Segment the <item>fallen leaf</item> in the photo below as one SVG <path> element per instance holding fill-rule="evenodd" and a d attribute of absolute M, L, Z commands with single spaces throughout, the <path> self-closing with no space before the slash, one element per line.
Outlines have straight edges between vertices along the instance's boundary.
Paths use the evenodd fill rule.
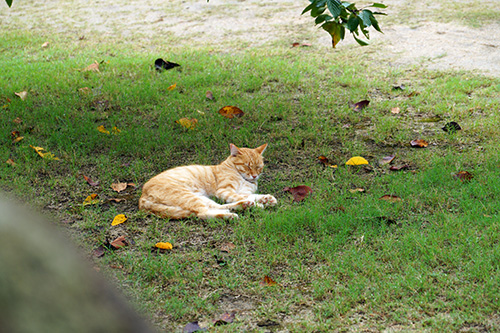
<path fill-rule="evenodd" d="M 379 162 L 379 163 L 381 166 L 384 165 L 389 164 L 395 159 L 396 155 L 394 154 L 395 155 L 391 155 L 383 157 Z"/>
<path fill-rule="evenodd" d="M 102 133 L 107 134 L 109 135 L 110 133 L 108 130 L 107 131 L 103 125 L 101 125 L 97 127 L 97 130 Z"/>
<path fill-rule="evenodd" d="M 391 108 L 391 113 L 395 114 L 399 114 L 400 112 L 400 108 L 398 107 L 395 107 Z"/>
<path fill-rule="evenodd" d="M 265 320 L 264 320 L 257 322 L 257 326 L 260 327 L 266 327 L 279 326 L 281 325 L 277 322 L 267 319 Z"/>
<path fill-rule="evenodd" d="M 299 202 L 305 199 L 309 194 L 313 192 L 313 190 L 308 186 L 304 185 L 300 185 L 292 188 L 288 187 L 284 187 L 283 191 L 287 191 L 291 193 L 293 195 L 294 199 L 295 202 Z"/>
<path fill-rule="evenodd" d="M 127 222 L 127 216 L 124 214 L 119 214 L 115 216 L 111 224 L 113 226 L 115 226 L 124 223 L 126 220 Z"/>
<path fill-rule="evenodd" d="M 155 69 L 160 72 L 164 70 L 168 70 L 180 66 L 179 64 L 168 61 L 164 61 L 164 60 L 160 58 L 155 60 Z"/>
<path fill-rule="evenodd" d="M 218 111 L 221 115 L 227 118 L 241 117 L 245 114 L 244 113 L 242 110 L 235 106 L 225 106 Z"/>
<path fill-rule="evenodd" d="M 89 205 L 98 204 L 100 201 L 97 194 L 91 194 L 83 201 L 83 205 Z"/>
<path fill-rule="evenodd" d="M 323 165 L 329 167 L 333 168 L 337 168 L 337 165 L 335 165 L 331 163 L 330 163 L 329 159 L 322 155 L 318 157 L 318 158 Z"/>
<path fill-rule="evenodd" d="M 90 186 L 98 186 L 99 184 L 98 180 L 97 182 L 92 181 L 89 177 L 88 177 L 84 175 L 83 176 L 83 177 L 87 182 Z"/>
<path fill-rule="evenodd" d="M 211 91 L 207 91 L 205 96 L 207 96 L 205 97 L 209 100 L 214 100 L 214 97 L 212 92 Z"/>
<path fill-rule="evenodd" d="M 182 118 L 178 120 L 175 122 L 179 124 L 183 127 L 189 129 L 193 129 L 197 126 L 198 120 L 195 118 L 190 118 L 192 119 L 186 118 Z"/>
<path fill-rule="evenodd" d="M 267 275 L 260 281 L 260 285 L 267 286 L 272 286 L 277 285 L 277 281 L 276 283 L 272 278 Z"/>
<path fill-rule="evenodd" d="M 128 185 L 127 183 L 112 183 L 111 186 L 112 189 L 117 192 L 120 192 L 126 189 Z"/>
<path fill-rule="evenodd" d="M 108 201 L 110 202 L 114 202 L 118 203 L 122 201 L 126 201 L 126 199 L 122 198 L 109 198 Z"/>
<path fill-rule="evenodd" d="M 346 165 L 356 166 L 357 165 L 365 165 L 370 163 L 364 158 L 360 156 L 356 156 L 351 158 L 346 162 Z"/>
<path fill-rule="evenodd" d="M 11 134 L 13 138 L 13 139 L 12 143 L 16 143 L 24 139 L 24 137 L 19 135 L 19 132 L 17 131 L 13 131 Z"/>
<path fill-rule="evenodd" d="M 35 150 L 38 155 L 45 159 L 52 160 L 59 160 L 59 158 L 55 157 L 55 155 L 50 152 L 43 152 L 44 148 L 40 147 L 36 147 L 31 145 L 28 145 Z"/>
<path fill-rule="evenodd" d="M 236 248 L 236 245 L 230 242 L 226 242 L 226 243 L 221 244 L 219 248 L 221 252 L 230 252 Z"/>
<path fill-rule="evenodd" d="M 403 200 L 399 197 L 394 195 L 385 195 L 381 197 L 380 196 L 379 200 L 383 200 L 391 202 L 400 202 Z"/>
<path fill-rule="evenodd" d="M 410 143 L 411 147 L 416 148 L 424 148 L 428 146 L 428 142 L 422 139 L 415 139 L 417 140 L 412 140 Z"/>
<path fill-rule="evenodd" d="M 49 42 L 45 42 L 40 46 L 43 48 L 47 48 L 49 46 Z"/>
<path fill-rule="evenodd" d="M 205 331 L 208 329 L 206 328 L 201 328 L 198 323 L 197 320 L 196 322 L 192 322 L 187 324 L 186 325 L 183 329 L 182 333 L 192 333 L 200 331 Z"/>
<path fill-rule="evenodd" d="M 365 189 L 361 188 L 357 188 L 353 189 L 349 189 L 349 192 L 354 193 L 364 193 L 365 191 Z"/>
<path fill-rule="evenodd" d="M 405 165 L 392 166 L 388 169 L 392 171 L 397 171 L 409 169 L 411 167 L 407 164 L 403 164 Z"/>
<path fill-rule="evenodd" d="M 103 245 L 101 245 L 93 251 L 93 256 L 97 258 L 101 258 L 100 257 L 104 256 L 106 249 Z"/>
<path fill-rule="evenodd" d="M 408 97 L 411 97 L 409 98 L 420 95 L 420 92 L 416 91 L 411 92 L 409 95 L 408 93 Z"/>
<path fill-rule="evenodd" d="M 120 236 L 118 237 L 109 244 L 115 249 L 119 249 L 120 248 L 128 245 L 128 243 L 125 237 L 126 236 Z"/>
<path fill-rule="evenodd" d="M 89 95 L 92 91 L 91 89 L 87 87 L 82 87 L 84 88 L 79 88 L 78 90 L 80 94 L 85 95 Z"/>
<path fill-rule="evenodd" d="M 392 89 L 393 90 L 404 90 L 405 88 L 404 84 L 400 84 L 402 85 L 393 86 Z"/>
<path fill-rule="evenodd" d="M 159 249 L 168 250 L 172 250 L 173 247 L 171 243 L 167 242 L 159 242 L 155 244 L 155 247 Z"/>
<path fill-rule="evenodd" d="M 97 61 L 93 61 L 95 62 L 81 70 L 83 72 L 89 71 L 100 72 L 99 67 L 99 63 Z"/>
<path fill-rule="evenodd" d="M 112 134 L 116 135 L 120 133 L 122 131 L 115 126 L 112 128 Z"/>
<path fill-rule="evenodd" d="M 26 100 L 28 93 L 27 91 L 20 91 L 22 92 L 17 93 L 19 92 L 15 92 L 15 95 L 19 97 L 20 99 L 24 101 L 25 100 Z"/>
<path fill-rule="evenodd" d="M 292 42 L 292 47 L 295 47 L 300 46 L 300 43 L 296 42 L 294 42 L 293 44 Z"/>
<path fill-rule="evenodd" d="M 456 174 L 454 174 L 454 178 L 455 177 L 462 181 L 462 182 L 466 182 L 471 180 L 474 176 L 470 173 L 467 171 L 461 171 Z"/>
<path fill-rule="evenodd" d="M 214 326 L 219 326 L 229 324 L 233 322 L 235 317 L 235 311 L 233 311 L 229 313 L 224 313 L 219 319 L 215 320 L 214 321 Z"/>
<path fill-rule="evenodd" d="M 350 105 L 353 110 L 356 111 L 360 111 L 362 110 L 369 105 L 370 101 L 368 100 L 363 100 L 361 101 Z"/>
<path fill-rule="evenodd" d="M 12 166 L 16 166 L 16 163 L 11 159 L 9 159 L 5 162 L 8 164 Z"/>
<path fill-rule="evenodd" d="M 23 122 L 21 118 L 17 117 L 12 121 L 17 124 L 21 124 Z"/>
<path fill-rule="evenodd" d="M 171 91 L 175 89 L 176 87 L 176 83 L 172 84 L 174 85 L 170 85 L 167 89 L 169 91 Z"/>
<path fill-rule="evenodd" d="M 442 128 L 443 131 L 450 133 L 454 133 L 457 131 L 461 130 L 461 129 L 460 125 L 456 122 L 449 122 L 443 127 Z"/>

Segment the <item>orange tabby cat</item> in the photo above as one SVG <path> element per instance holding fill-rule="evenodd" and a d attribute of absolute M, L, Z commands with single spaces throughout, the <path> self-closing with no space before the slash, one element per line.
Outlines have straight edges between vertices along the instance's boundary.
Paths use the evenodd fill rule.
<path fill-rule="evenodd" d="M 161 217 L 168 217 L 174 219 L 180 219 L 194 215 L 202 219 L 215 218 L 236 218 L 239 216 L 231 211 L 241 210 L 251 206 L 274 206 L 277 202 L 276 198 L 271 195 L 264 195 L 254 194 L 257 190 L 257 180 L 263 169 L 263 159 L 262 154 L 266 149 L 267 143 L 255 149 L 239 148 L 230 143 L 230 156 L 219 165 L 211 166 L 194 165 L 177 167 L 166 171 L 154 177 L 143 186 L 142 196 L 139 201 L 139 208 L 149 211 Z M 216 197 L 228 203 L 220 205 L 208 197 Z"/>

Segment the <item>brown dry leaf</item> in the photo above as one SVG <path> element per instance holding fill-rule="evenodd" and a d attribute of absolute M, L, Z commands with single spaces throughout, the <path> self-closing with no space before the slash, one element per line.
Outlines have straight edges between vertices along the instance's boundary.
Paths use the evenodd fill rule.
<path fill-rule="evenodd" d="M 260 281 L 260 285 L 267 286 L 272 286 L 277 285 L 277 281 L 276 283 L 272 278 L 267 275 Z"/>
<path fill-rule="evenodd" d="M 357 188 L 353 189 L 349 189 L 349 192 L 354 193 L 364 193 L 365 191 L 365 189 L 361 188 Z"/>
<path fill-rule="evenodd" d="M 23 91 L 19 92 L 15 92 L 15 95 L 19 97 L 20 99 L 24 101 L 25 100 L 26 100 L 28 93 L 27 91 Z"/>
<path fill-rule="evenodd" d="M 93 61 L 95 62 L 81 70 L 83 72 L 89 71 L 100 72 L 99 67 L 99 63 L 97 61 Z"/>
<path fill-rule="evenodd" d="M 185 333 L 192 333 L 196 332 L 207 331 L 207 328 L 201 328 L 196 320 L 195 322 L 191 322 L 187 324 L 186 325 L 183 329 L 182 332 Z"/>
<path fill-rule="evenodd" d="M 197 126 L 198 120 L 195 118 L 182 118 L 178 120 L 175 122 L 179 124 L 183 127 L 189 129 L 193 129 Z"/>
<path fill-rule="evenodd" d="M 49 42 L 46 42 L 42 44 L 41 47 L 43 48 L 47 48 L 49 46 Z"/>
<path fill-rule="evenodd" d="M 233 311 L 229 313 L 224 313 L 219 319 L 215 320 L 214 321 L 214 326 L 219 326 L 228 324 L 233 322 L 234 320 L 236 311 Z"/>
<path fill-rule="evenodd" d="M 167 90 L 170 91 L 174 90 L 176 87 L 176 83 L 174 83 L 174 84 L 168 87 Z"/>
<path fill-rule="evenodd" d="M 391 108 L 391 113 L 395 114 L 399 114 L 400 112 L 400 108 L 398 107 L 395 107 Z"/>
<path fill-rule="evenodd" d="M 166 250 L 171 250 L 173 249 L 173 245 L 171 243 L 167 242 L 159 242 L 155 244 L 155 247 L 159 249 Z"/>
<path fill-rule="evenodd" d="M 128 245 L 128 243 L 125 237 L 126 236 L 120 236 L 118 237 L 109 244 L 115 249 L 119 249 L 120 248 Z"/>
<path fill-rule="evenodd" d="M 292 188 L 288 187 L 284 187 L 283 191 L 287 191 L 291 193 L 293 195 L 294 199 L 295 202 L 299 202 L 305 199 L 309 194 L 313 192 L 313 190 L 308 186 L 304 185 L 300 185 Z"/>
<path fill-rule="evenodd" d="M 236 245 L 230 242 L 226 242 L 226 243 L 221 244 L 219 248 L 221 252 L 230 252 L 236 248 Z"/>
<path fill-rule="evenodd" d="M 87 87 L 82 87 L 84 88 L 79 88 L 78 90 L 80 94 L 85 95 L 89 95 L 92 91 L 91 89 Z"/>
<path fill-rule="evenodd" d="M 209 100 L 214 100 L 214 97 L 212 92 L 211 91 L 207 91 L 205 96 L 207 96 L 205 97 Z"/>
<path fill-rule="evenodd" d="M 296 42 L 294 42 L 293 44 L 292 42 L 292 47 L 296 47 L 300 46 L 300 43 Z"/>
<path fill-rule="evenodd" d="M 9 159 L 5 162 L 8 164 L 12 166 L 16 166 L 16 163 L 11 159 Z"/>
<path fill-rule="evenodd" d="M 471 180 L 474 176 L 470 173 L 467 171 L 461 171 L 456 174 L 452 175 L 457 178 L 463 182 L 466 182 Z"/>
<path fill-rule="evenodd" d="M 21 124 L 23 122 L 21 118 L 17 117 L 12 121 L 17 124 Z"/>
<path fill-rule="evenodd" d="M 328 158 L 322 155 L 318 157 L 318 158 L 323 165 L 329 167 L 333 168 L 337 168 L 337 165 L 335 165 L 331 163 L 330 162 Z"/>
<path fill-rule="evenodd" d="M 381 166 L 384 165 L 389 164 L 393 161 L 396 156 L 395 153 L 394 155 L 386 156 L 382 158 L 379 162 L 379 163 Z"/>
<path fill-rule="evenodd" d="M 370 101 L 368 100 L 363 100 L 361 101 L 350 105 L 353 110 L 356 111 L 360 111 L 362 110 L 369 105 Z"/>
<path fill-rule="evenodd" d="M 84 175 L 83 176 L 83 177 L 87 182 L 90 186 L 98 186 L 99 184 L 98 180 L 97 182 L 93 181 L 88 177 Z"/>
<path fill-rule="evenodd" d="M 221 115 L 227 118 L 241 117 L 245 114 L 244 113 L 242 110 L 235 106 L 225 106 L 218 111 Z"/>
<path fill-rule="evenodd" d="M 397 171 L 409 169 L 411 167 L 407 164 L 405 164 L 403 165 L 392 166 L 388 169 L 392 171 Z"/>
<path fill-rule="evenodd" d="M 100 257 L 104 256 L 106 249 L 103 245 L 101 245 L 93 251 L 93 256 L 97 258 L 101 258 Z"/>
<path fill-rule="evenodd" d="M 112 183 L 111 186 L 112 189 L 117 192 L 120 192 L 126 189 L 128 185 L 127 183 Z"/>
<path fill-rule="evenodd" d="M 400 202 L 403 200 L 399 197 L 394 195 L 385 195 L 381 197 L 380 196 L 379 200 L 383 200 L 391 202 Z"/>
<path fill-rule="evenodd" d="M 422 139 L 415 139 L 417 140 L 412 140 L 410 143 L 411 147 L 416 148 L 425 148 L 427 147 L 429 143 L 426 141 Z"/>

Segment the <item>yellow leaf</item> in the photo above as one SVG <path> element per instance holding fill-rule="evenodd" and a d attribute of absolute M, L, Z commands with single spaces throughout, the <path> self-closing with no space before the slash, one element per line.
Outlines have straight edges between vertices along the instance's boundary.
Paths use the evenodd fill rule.
<path fill-rule="evenodd" d="M 84 200 L 83 205 L 90 205 L 99 203 L 99 199 L 97 199 L 98 195 L 96 194 L 91 194 Z"/>
<path fill-rule="evenodd" d="M 109 135 L 110 133 L 108 130 L 107 131 L 103 125 L 101 125 L 97 127 L 97 130 L 102 133 L 107 134 Z"/>
<path fill-rule="evenodd" d="M 365 158 L 358 156 L 354 157 L 353 157 L 346 162 L 346 165 L 351 165 L 353 166 L 358 165 L 362 165 L 369 164 L 367 160 Z"/>
<path fill-rule="evenodd" d="M 167 88 L 167 90 L 171 91 L 175 89 L 176 87 L 176 83 L 172 85 Z"/>
<path fill-rule="evenodd" d="M 115 125 L 112 129 L 112 134 L 118 134 L 122 131 L 119 129 L 118 129 Z"/>
<path fill-rule="evenodd" d="M 220 114 L 227 118 L 241 117 L 245 114 L 244 113 L 242 110 L 235 106 L 225 106 L 218 111 L 219 113 Z"/>
<path fill-rule="evenodd" d="M 55 155 L 53 153 L 49 152 L 43 152 L 44 148 L 40 147 L 36 147 L 31 145 L 28 145 L 35 150 L 38 155 L 45 159 L 52 160 L 59 160 L 59 158 L 55 157 Z"/>
<path fill-rule="evenodd" d="M 114 217 L 114 218 L 111 225 L 114 226 L 123 223 L 127 220 L 127 216 L 123 214 L 119 214 Z"/>
<path fill-rule="evenodd" d="M 184 127 L 188 129 L 194 129 L 196 126 L 198 122 L 198 120 L 194 118 L 191 119 L 187 118 L 182 118 L 176 121 L 176 123 L 177 123 Z"/>
<path fill-rule="evenodd" d="M 21 92 L 15 92 L 15 95 L 19 97 L 21 100 L 25 100 L 27 97 L 28 93 L 27 91 L 23 91 Z"/>
<path fill-rule="evenodd" d="M 155 244 L 155 247 L 161 249 L 167 250 L 171 250 L 173 247 L 171 243 L 167 242 L 159 242 Z"/>
<path fill-rule="evenodd" d="M 16 137 L 13 141 L 13 143 L 16 143 L 24 139 L 24 137 L 23 136 L 20 136 Z"/>

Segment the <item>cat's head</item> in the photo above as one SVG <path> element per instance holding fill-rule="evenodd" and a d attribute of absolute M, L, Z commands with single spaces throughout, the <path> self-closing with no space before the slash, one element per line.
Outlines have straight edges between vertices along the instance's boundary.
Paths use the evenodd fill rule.
<path fill-rule="evenodd" d="M 265 144 L 254 149 L 246 148 L 237 148 L 234 144 L 230 144 L 231 159 L 236 169 L 244 179 L 251 182 L 255 182 L 260 175 L 264 167 L 264 161 L 262 155 L 266 148 L 268 144 Z"/>

